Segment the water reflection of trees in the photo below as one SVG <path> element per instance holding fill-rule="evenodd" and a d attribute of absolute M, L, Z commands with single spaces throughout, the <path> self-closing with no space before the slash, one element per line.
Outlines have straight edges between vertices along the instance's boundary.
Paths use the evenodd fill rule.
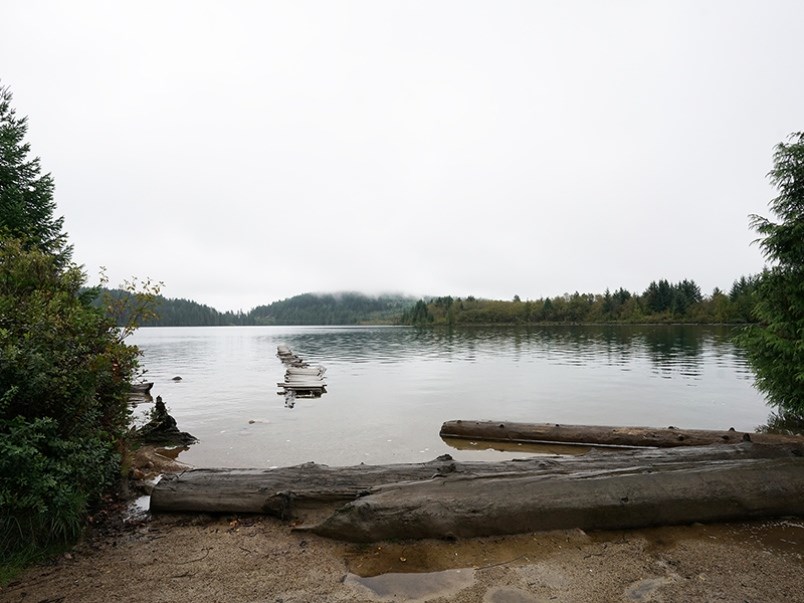
<path fill-rule="evenodd" d="M 680 325 L 580 326 L 559 325 L 535 327 L 471 327 L 451 328 L 375 327 L 357 328 L 341 327 L 314 329 L 290 334 L 286 343 L 301 353 L 324 360 L 360 362 L 369 361 L 402 362 L 416 358 L 433 358 L 473 362 L 482 354 L 507 357 L 514 362 L 534 358 L 560 364 L 583 365 L 601 364 L 626 368 L 640 358 L 649 361 L 655 373 L 664 376 L 679 374 L 695 377 L 702 373 L 706 354 L 733 359 L 736 352 L 730 341 L 733 329 L 725 327 Z"/>
<path fill-rule="evenodd" d="M 639 358 L 647 359 L 657 374 L 668 375 L 677 373 L 694 378 L 702 373 L 706 354 L 712 349 L 716 355 L 733 355 L 734 349 L 730 342 L 732 330 L 726 327 L 679 325 L 662 326 L 644 325 L 616 326 L 610 325 L 586 326 L 556 326 L 533 328 L 488 328 L 462 329 L 457 336 L 467 345 L 492 344 L 499 353 L 510 353 L 516 360 L 528 356 L 543 357 L 554 363 L 580 365 L 597 363 L 612 366 L 627 367 Z"/>
<path fill-rule="evenodd" d="M 651 361 L 656 372 L 663 375 L 668 375 L 676 371 L 688 376 L 697 376 L 701 374 L 702 362 L 703 336 L 701 332 L 684 326 L 664 326 L 651 329 L 645 329 L 641 337 L 648 357 Z"/>
<path fill-rule="evenodd" d="M 782 409 L 778 409 L 770 414 L 765 425 L 757 426 L 756 431 L 764 433 L 779 433 L 789 435 L 804 435 L 804 417 L 800 414 Z"/>

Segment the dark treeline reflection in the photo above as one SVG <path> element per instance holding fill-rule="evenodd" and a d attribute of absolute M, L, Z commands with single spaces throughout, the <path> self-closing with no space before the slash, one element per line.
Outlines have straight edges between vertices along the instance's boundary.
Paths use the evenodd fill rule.
<path fill-rule="evenodd" d="M 716 363 L 726 358 L 729 364 L 738 363 L 739 372 L 745 371 L 740 355 L 731 340 L 736 327 L 689 325 L 620 326 L 600 325 L 596 326 L 554 326 L 533 328 L 517 327 L 418 328 L 406 327 L 319 327 L 288 336 L 287 344 L 304 356 L 322 362 L 360 362 L 377 361 L 388 363 L 433 359 L 461 362 L 473 362 L 482 353 L 490 353 L 513 362 L 544 361 L 551 363 L 583 366 L 600 365 L 617 366 L 627 370 L 635 363 L 647 360 L 655 372 L 668 375 L 677 374 L 693 377 L 700 373 L 705 356 Z"/>

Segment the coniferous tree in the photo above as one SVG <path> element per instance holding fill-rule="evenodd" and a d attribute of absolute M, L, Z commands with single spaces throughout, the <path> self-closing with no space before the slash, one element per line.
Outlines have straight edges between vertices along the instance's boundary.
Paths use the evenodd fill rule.
<path fill-rule="evenodd" d="M 105 309 L 91 306 L 92 291 L 84 288 L 85 274 L 72 263 L 61 218 L 54 218 L 53 183 L 49 175 L 40 176 L 39 159 L 28 159 L 29 147 L 24 140 L 26 121 L 15 117 L 8 88 L 0 87 L 0 568 L 12 567 L 40 557 L 51 545 L 66 543 L 80 534 L 87 513 L 120 476 L 120 452 L 127 433 L 130 414 L 128 395 L 137 367 L 138 350 L 122 341 L 137 321 L 129 321 L 127 327 L 119 330 Z"/>
<path fill-rule="evenodd" d="M 756 301 L 754 312 L 760 323 L 748 328 L 742 339 L 755 372 L 757 387 L 766 394 L 770 403 L 783 409 L 804 414 L 804 131 L 790 135 L 790 142 L 777 145 L 774 157 L 774 166 L 768 176 L 780 193 L 770 203 L 770 207 L 778 222 L 756 215 L 751 216 L 751 225 L 761 236 L 759 243 L 764 256 L 772 263 L 760 277 L 754 293 Z"/>
<path fill-rule="evenodd" d="M 35 248 L 56 257 L 58 265 L 63 266 L 69 264 L 72 248 L 67 243 L 67 235 L 63 231 L 63 218 L 54 216 L 56 206 L 53 198 L 54 184 L 50 173 L 42 174 L 39 157 L 29 157 L 30 145 L 24 140 L 27 132 L 27 118 L 17 116 L 11 105 L 12 95 L 8 87 L 0 85 L 0 236 L 17 238 L 23 241 L 27 248 Z"/>

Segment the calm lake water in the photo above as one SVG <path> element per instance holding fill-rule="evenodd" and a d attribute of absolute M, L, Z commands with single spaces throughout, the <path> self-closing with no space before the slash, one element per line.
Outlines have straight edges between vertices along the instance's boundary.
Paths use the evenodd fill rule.
<path fill-rule="evenodd" d="M 201 440 L 180 455 L 180 460 L 198 466 L 245 467 L 285 466 L 310 461 L 338 465 L 425 461 L 447 452 L 460 459 L 508 458 L 524 454 L 492 451 L 483 442 L 458 451 L 439 439 L 439 429 L 444 420 L 463 419 L 614 425 L 638 425 L 751 430 L 765 422 L 770 411 L 755 388 L 745 362 L 730 340 L 731 327 L 666 326 L 662 327 L 554 327 L 533 329 L 479 328 L 456 330 L 421 330 L 405 327 L 283 327 L 141 328 L 129 340 L 141 348 L 147 380 L 154 381 L 153 396 L 161 395 L 180 427 Z M 284 379 L 284 367 L 275 354 L 278 344 L 286 344 L 307 361 L 327 367 L 328 392 L 318 399 L 299 399 L 294 408 L 287 408 L 276 384 Z"/>

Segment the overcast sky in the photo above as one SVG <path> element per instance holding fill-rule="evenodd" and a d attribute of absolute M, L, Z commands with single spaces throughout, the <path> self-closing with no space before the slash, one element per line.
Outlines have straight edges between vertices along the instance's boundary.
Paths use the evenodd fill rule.
<path fill-rule="evenodd" d="M 767 179 L 774 146 L 804 125 L 804 53 L 801 48 L 804 2 L 776 0 L 457 1 L 117 2 L 5 0 L 0 5 L 0 81 L 11 88 L 17 113 L 29 117 L 28 141 L 56 182 L 56 200 L 79 262 L 96 282 L 99 265 L 106 266 L 113 284 L 134 276 L 164 281 L 166 296 L 191 298 L 219 309 L 245 309 L 301 293 L 348 290 L 525 299 L 622 287 L 640 293 L 655 279 L 694 279 L 706 294 L 764 266 L 747 221 L 750 213 L 765 214 L 774 192 Z"/>

